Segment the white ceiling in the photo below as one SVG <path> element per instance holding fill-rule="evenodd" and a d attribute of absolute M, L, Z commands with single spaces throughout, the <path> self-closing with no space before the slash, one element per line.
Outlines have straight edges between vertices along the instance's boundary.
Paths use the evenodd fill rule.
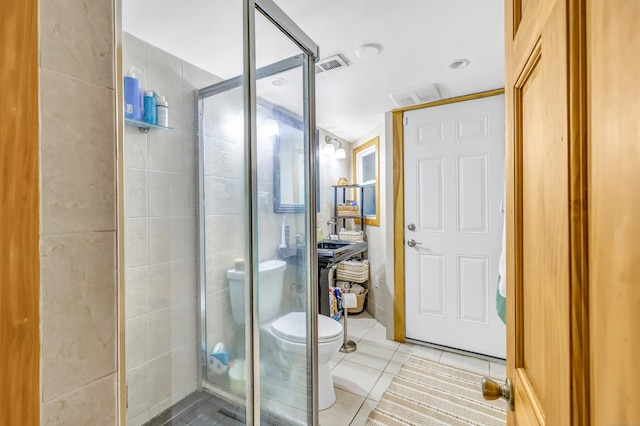
<path fill-rule="evenodd" d="M 316 83 L 317 125 L 348 141 L 355 141 L 383 123 L 384 113 L 396 107 L 389 98 L 390 93 L 428 84 L 437 84 L 444 98 L 504 87 L 503 0 L 274 0 L 319 46 L 321 59 L 340 52 L 351 64 L 348 68 L 317 74 Z M 123 30 L 223 78 L 229 78 L 240 74 L 242 69 L 242 0 L 123 0 Z M 272 28 L 261 16 L 256 19 L 257 59 L 258 67 L 299 53 L 291 42 Z M 273 102 L 280 98 L 280 104 L 296 111 L 301 99 L 300 72 L 289 71 L 285 76 L 289 82 L 284 88 L 271 85 L 269 79 L 258 86 L 259 93 Z M 375 58 L 361 59 L 355 55 L 356 47 L 366 43 L 382 44 L 384 50 Z M 448 69 L 448 64 L 459 58 L 468 58 L 472 62 L 467 68 L 456 70 Z"/>

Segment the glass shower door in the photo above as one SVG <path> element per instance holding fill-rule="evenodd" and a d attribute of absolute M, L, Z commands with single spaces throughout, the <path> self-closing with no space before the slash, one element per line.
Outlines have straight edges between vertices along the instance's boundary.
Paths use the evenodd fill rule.
<path fill-rule="evenodd" d="M 255 295 L 259 307 L 257 316 L 259 331 L 255 349 L 259 351 L 259 383 L 262 422 L 267 423 L 273 417 L 284 420 L 289 424 L 309 424 L 312 416 L 313 376 L 312 353 L 306 339 L 311 307 L 308 303 L 311 289 L 309 251 L 315 227 L 315 204 L 311 206 L 308 199 L 313 186 L 308 182 L 310 161 L 314 153 L 307 142 L 314 140 L 315 132 L 308 132 L 309 112 L 305 102 L 308 98 L 308 81 L 306 76 L 308 57 L 290 38 L 272 24 L 262 13 L 255 12 L 256 65 L 258 70 L 267 70 L 277 64 L 288 64 L 280 71 L 257 76 L 256 87 L 257 119 L 257 190 L 258 196 L 257 225 L 258 237 L 254 244 L 260 264 Z M 274 265 L 274 261 L 285 267 L 283 276 L 275 281 L 265 265 Z M 297 335 L 293 338 L 283 335 L 282 330 L 299 327 Z"/>
<path fill-rule="evenodd" d="M 315 385 L 315 343 L 317 307 L 317 287 L 315 263 L 315 184 L 315 127 L 313 105 L 313 63 L 317 49 L 281 11 L 270 1 L 256 1 L 255 15 L 245 17 L 250 36 L 243 77 L 237 77 L 198 90 L 200 139 L 200 244 L 202 372 L 203 387 L 229 403 L 229 408 L 238 417 L 245 415 L 247 424 L 317 424 Z M 274 331 L 274 323 L 296 322 L 304 332 L 294 343 Z M 251 45 L 255 46 L 255 56 L 251 55 Z"/>

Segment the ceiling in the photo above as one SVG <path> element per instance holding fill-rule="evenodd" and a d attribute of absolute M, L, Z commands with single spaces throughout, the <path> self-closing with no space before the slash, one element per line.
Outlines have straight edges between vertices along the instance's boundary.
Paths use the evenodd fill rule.
<path fill-rule="evenodd" d="M 273 0 L 319 45 L 321 59 L 339 53 L 350 63 L 347 68 L 316 74 L 316 109 L 318 126 L 348 141 L 356 141 L 383 123 L 384 113 L 396 107 L 389 97 L 390 93 L 430 84 L 438 84 L 442 98 L 446 98 L 504 87 L 503 0 Z M 233 77 L 242 73 L 242 0 L 123 0 L 123 30 L 223 78 Z M 256 19 L 256 58 L 259 67 L 299 53 L 298 49 L 259 15 Z M 297 70 L 281 75 L 289 82 L 284 86 L 273 86 L 271 77 L 258 83 L 258 95 L 298 112 L 302 99 L 301 72 Z M 384 47 L 379 55 L 366 59 L 356 56 L 356 48 L 367 43 L 375 43 Z M 460 57 L 472 61 L 468 67 L 455 70 L 447 66 Z"/>

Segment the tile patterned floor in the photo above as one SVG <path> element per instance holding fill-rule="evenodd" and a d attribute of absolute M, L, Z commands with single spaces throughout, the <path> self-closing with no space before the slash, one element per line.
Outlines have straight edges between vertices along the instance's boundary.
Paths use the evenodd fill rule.
<path fill-rule="evenodd" d="M 339 352 L 330 362 L 337 399 L 333 406 L 320 412 L 320 426 L 358 426 L 365 425 L 369 414 L 377 405 L 382 395 L 400 369 L 403 363 L 412 355 L 492 376 L 498 379 L 504 379 L 506 372 L 505 365 L 473 357 L 449 352 L 411 343 L 399 343 L 387 340 L 385 328 L 367 313 L 363 313 L 349 317 L 347 326 L 349 338 L 358 344 L 357 351 L 347 354 Z M 206 393 L 194 393 L 147 423 L 151 426 L 170 425 L 193 426 L 217 425 L 224 426 L 243 426 L 242 413 L 238 415 L 228 404 Z"/>
<path fill-rule="evenodd" d="M 385 328 L 367 313 L 349 316 L 347 327 L 349 338 L 358 344 L 357 351 L 349 354 L 339 353 L 330 361 L 338 402 L 328 409 L 320 412 L 320 425 L 325 426 L 360 426 L 365 424 L 369 414 L 377 405 L 382 395 L 405 361 L 412 355 L 499 378 L 505 378 L 505 365 L 469 356 L 462 355 L 411 343 L 399 343 L 387 340 Z"/>

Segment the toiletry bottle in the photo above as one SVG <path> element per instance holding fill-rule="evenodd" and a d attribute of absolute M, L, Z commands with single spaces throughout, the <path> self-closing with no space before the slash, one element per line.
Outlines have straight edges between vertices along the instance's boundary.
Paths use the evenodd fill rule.
<path fill-rule="evenodd" d="M 125 118 L 141 121 L 142 119 L 142 100 L 140 82 L 135 75 L 135 69 L 132 65 L 124 79 L 124 86 Z"/>
<path fill-rule="evenodd" d="M 280 248 L 286 248 L 287 246 L 287 242 L 286 238 L 287 238 L 286 234 L 285 223 L 286 216 L 283 216 L 283 218 L 281 228 L 281 237 Z"/>
<path fill-rule="evenodd" d="M 154 95 L 153 91 L 146 91 L 144 98 L 144 122 L 151 124 L 157 124 L 156 109 L 156 99 Z"/>
<path fill-rule="evenodd" d="M 157 102 L 157 125 L 161 126 L 168 127 L 168 103 L 166 100 L 165 96 L 160 96 Z"/>

